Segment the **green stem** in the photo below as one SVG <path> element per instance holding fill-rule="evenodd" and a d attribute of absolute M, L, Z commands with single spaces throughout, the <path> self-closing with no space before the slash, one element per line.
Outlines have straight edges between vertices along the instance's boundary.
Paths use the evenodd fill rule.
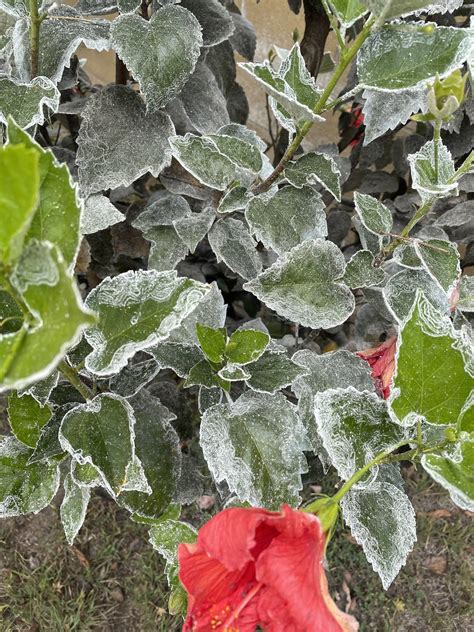
<path fill-rule="evenodd" d="M 345 41 L 341 34 L 337 20 L 331 11 L 327 0 L 321 0 L 321 3 L 327 15 L 332 28 L 335 34 L 341 51 L 344 51 L 346 47 Z"/>
<path fill-rule="evenodd" d="M 31 21 L 30 28 L 30 44 L 31 66 L 31 77 L 32 79 L 38 76 L 39 66 L 39 41 L 40 25 L 42 20 L 39 15 L 38 0 L 29 0 L 30 20 Z"/>
<path fill-rule="evenodd" d="M 395 450 L 413 443 L 417 440 L 409 439 L 400 442 L 388 450 L 381 452 L 365 465 L 354 473 L 352 477 L 346 481 L 338 491 L 331 497 L 327 499 L 327 504 L 337 504 L 351 489 L 358 482 L 375 466 L 381 464 L 413 460 L 424 454 L 437 452 L 449 445 L 450 441 L 446 440 L 441 443 L 434 446 L 424 446 L 420 445 L 406 452 L 398 454 L 394 454 Z M 303 509 L 306 512 L 310 513 L 320 507 L 321 499 L 317 499 Z"/>
<path fill-rule="evenodd" d="M 412 218 L 409 222 L 401 232 L 397 238 L 390 242 L 383 252 L 384 258 L 393 252 L 395 248 L 407 238 L 410 232 L 417 223 L 430 211 L 433 204 L 434 200 L 430 198 L 423 203 L 418 209 Z"/>
<path fill-rule="evenodd" d="M 441 130 L 442 120 L 436 120 L 434 126 L 434 132 L 433 136 L 434 144 L 434 163 L 436 183 L 440 182 L 439 181 L 439 150 L 441 138 Z"/>
<path fill-rule="evenodd" d="M 93 399 L 94 395 L 93 391 L 81 380 L 79 374 L 75 368 L 70 366 L 64 359 L 58 364 L 58 369 L 63 375 L 78 392 L 87 400 Z"/>
<path fill-rule="evenodd" d="M 333 91 L 344 72 L 355 56 L 362 45 L 370 34 L 374 19 L 369 19 L 360 33 L 349 48 L 341 52 L 341 58 L 328 84 L 322 94 L 313 110 L 315 114 L 321 114 L 326 111 L 326 105 Z M 305 121 L 301 126 L 279 163 L 269 177 L 255 188 L 253 192 L 256 195 L 266 192 L 283 171 L 287 164 L 293 157 L 302 141 L 313 126 L 314 121 Z"/>

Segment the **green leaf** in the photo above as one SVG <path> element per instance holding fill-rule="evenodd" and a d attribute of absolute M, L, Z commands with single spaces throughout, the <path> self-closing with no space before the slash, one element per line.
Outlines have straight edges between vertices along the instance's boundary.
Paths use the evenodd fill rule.
<path fill-rule="evenodd" d="M 235 186 L 228 191 L 220 200 L 218 208 L 218 212 L 223 214 L 227 213 L 231 213 L 235 211 L 244 210 L 252 196 L 248 191 L 246 187 L 240 186 Z"/>
<path fill-rule="evenodd" d="M 202 350 L 206 356 L 211 362 L 219 363 L 223 361 L 226 349 L 227 337 L 227 333 L 225 328 L 221 328 L 215 329 L 197 322 L 196 327 L 197 336 Z"/>
<path fill-rule="evenodd" d="M 391 211 L 382 203 L 375 198 L 369 195 L 360 193 L 356 191 L 354 194 L 355 208 L 357 214 L 360 220 L 367 230 L 376 235 L 385 235 L 391 232 L 393 225 L 393 220 Z"/>
<path fill-rule="evenodd" d="M 415 249 L 415 244 L 410 241 L 399 244 L 395 249 L 393 253 L 393 258 L 396 263 L 401 266 L 411 269 L 423 269 L 423 263 L 418 256 Z"/>
<path fill-rule="evenodd" d="M 192 344 L 175 342 L 162 342 L 154 347 L 147 349 L 147 353 L 153 356 L 161 369 L 170 368 L 181 378 L 187 377 L 191 369 L 204 358 L 203 354 L 199 347 Z"/>
<path fill-rule="evenodd" d="M 79 486 L 74 480 L 69 472 L 64 479 L 63 485 L 64 487 L 64 496 L 60 508 L 60 515 L 67 542 L 72 545 L 84 521 L 90 497 L 90 488 L 83 486 Z"/>
<path fill-rule="evenodd" d="M 37 513 L 49 505 L 55 495 L 59 485 L 60 478 L 57 464 L 42 463 L 28 464 L 28 460 L 33 451 L 12 436 L 2 438 L 0 442 L 0 518 L 12 517 L 30 513 Z"/>
<path fill-rule="evenodd" d="M 239 168 L 248 170 L 254 173 L 259 173 L 263 166 L 263 162 L 261 150 L 252 143 L 244 139 L 226 132 L 226 128 L 238 127 L 237 126 L 225 126 L 219 130 L 217 134 L 212 134 L 205 137 L 211 139 L 221 153 L 231 160 Z"/>
<path fill-rule="evenodd" d="M 93 400 L 77 406 L 68 412 L 63 418 L 59 434 L 60 445 L 82 464 L 90 463 L 99 470 L 109 491 L 115 495 L 120 494 L 128 479 L 130 466 L 134 457 L 134 428 L 135 420 L 132 409 L 125 399 L 109 393 L 96 396 Z"/>
<path fill-rule="evenodd" d="M 220 378 L 209 362 L 204 359 L 196 364 L 190 371 L 184 384 L 185 389 L 197 385 L 209 388 L 216 387 L 220 387 L 227 391 L 230 390 L 230 384 L 224 380 Z"/>
<path fill-rule="evenodd" d="M 351 258 L 347 264 L 345 273 L 342 279 L 350 288 L 358 288 L 375 286 L 383 284 L 385 277 L 384 271 L 379 267 L 374 266 L 375 259 L 372 253 L 367 250 L 358 250 Z"/>
<path fill-rule="evenodd" d="M 298 398 L 298 412 L 308 434 L 314 452 L 322 459 L 324 464 L 328 463 L 328 458 L 325 454 L 318 431 L 314 411 L 314 398 L 316 394 L 331 389 L 355 387 L 358 391 L 374 391 L 374 385 L 368 363 L 354 354 L 344 350 L 337 351 L 320 355 L 307 349 L 298 351 L 294 354 L 292 359 L 302 370 L 304 374 L 296 378 L 293 383 L 292 389 Z"/>
<path fill-rule="evenodd" d="M 261 331 L 248 329 L 241 329 L 234 332 L 231 336 L 226 346 L 225 355 L 228 361 L 235 364 L 244 365 L 254 362 L 263 354 L 270 341 L 270 336 L 266 333 Z"/>
<path fill-rule="evenodd" d="M 125 217 L 110 201 L 106 196 L 99 194 L 94 194 L 87 197 L 84 203 L 84 209 L 81 218 L 81 223 L 80 232 L 84 235 L 91 234 L 105 229 L 111 226 L 124 221 Z"/>
<path fill-rule="evenodd" d="M 323 92 L 316 84 L 313 77 L 307 68 L 306 63 L 301 53 L 299 43 L 295 43 L 288 55 L 282 62 L 279 70 L 279 74 L 292 92 L 294 93 L 298 102 L 305 105 L 313 112 Z"/>
<path fill-rule="evenodd" d="M 306 435 L 293 405 L 282 394 L 271 395 L 247 391 L 232 404 L 219 404 L 210 408 L 204 413 L 201 423 L 201 445 L 208 465 L 217 483 L 225 481 L 241 502 L 246 501 L 255 506 L 263 506 L 273 509 L 278 509 L 283 502 L 294 506 L 300 503 L 299 491 L 302 487 L 301 474 L 308 470 L 303 451 L 308 448 Z"/>
<path fill-rule="evenodd" d="M 164 559 L 166 563 L 165 569 L 170 587 L 179 587 L 178 572 L 178 561 L 177 557 L 178 547 L 181 544 L 191 544 L 195 542 L 197 538 L 197 531 L 191 526 L 186 523 L 177 520 L 168 519 L 159 522 L 151 527 L 149 534 L 149 540 L 152 545 Z"/>
<path fill-rule="evenodd" d="M 417 291 L 421 290 L 430 303 L 441 312 L 447 312 L 449 308 L 448 297 L 437 281 L 434 281 L 427 271 L 423 270 L 404 269 L 390 277 L 383 289 L 383 295 L 388 308 L 398 321 L 403 322 L 407 319 L 414 304 L 416 299 Z"/>
<path fill-rule="evenodd" d="M 77 343 L 83 330 L 95 322 L 95 318 L 92 313 L 84 308 L 74 279 L 67 269 L 66 264 L 60 254 L 51 244 L 38 242 L 31 240 L 23 252 L 11 280 L 22 295 L 31 315 L 30 322 L 24 324 L 22 329 L 15 333 L 0 337 L 0 390 L 23 388 L 49 375 L 64 356 L 69 348 Z"/>
<path fill-rule="evenodd" d="M 437 239 L 430 239 L 425 241 L 415 240 L 415 250 L 430 275 L 438 283 L 449 296 L 454 289 L 461 274 L 460 259 L 458 250 L 456 245 L 448 241 Z"/>
<path fill-rule="evenodd" d="M 211 209 L 207 209 L 199 213 L 194 213 L 188 217 L 185 217 L 174 221 L 173 225 L 177 234 L 187 247 L 193 253 L 197 246 L 206 235 L 208 231 L 211 227 L 215 219 L 215 212 Z"/>
<path fill-rule="evenodd" d="M 469 359 L 470 350 L 453 327 L 449 318 L 438 312 L 424 296 L 419 292 L 414 306 L 406 323 L 400 331 L 396 366 L 390 403 L 395 420 L 404 425 L 412 425 L 420 418 L 432 424 L 455 424 L 474 386 L 474 380 L 465 366 Z"/>
<path fill-rule="evenodd" d="M 164 168 L 170 164 L 171 154 L 168 139 L 174 132 L 174 127 L 168 115 L 161 111 L 146 112 L 143 100 L 135 91 L 128 87 L 116 85 L 105 88 L 91 96 L 82 114 L 82 122 L 77 140 L 78 148 L 76 161 L 79 168 L 79 180 L 82 192 L 86 195 L 106 189 L 129 185 L 148 172 L 157 177 Z M 123 18 L 135 17 L 147 24 L 140 16 L 123 16 Z"/>
<path fill-rule="evenodd" d="M 414 13 L 441 14 L 453 11 L 463 4 L 463 0 L 430 0 L 363 0 L 364 4 L 377 16 L 383 15 L 386 20 L 401 16 L 405 16 Z"/>
<path fill-rule="evenodd" d="M 103 478 L 100 472 L 90 463 L 86 463 L 82 464 L 73 459 L 71 462 L 71 476 L 75 483 L 81 487 L 85 487 L 89 488 L 96 487 L 103 485 Z"/>
<path fill-rule="evenodd" d="M 63 454 L 64 451 L 59 442 L 59 431 L 62 419 L 71 406 L 70 405 L 56 408 L 48 422 L 44 425 L 42 429 L 34 451 L 28 460 L 28 464 L 44 462 Z"/>
<path fill-rule="evenodd" d="M 49 421 L 51 415 L 51 411 L 49 407 L 40 405 L 32 395 L 24 395 L 20 397 L 16 392 L 12 392 L 8 399 L 8 417 L 11 428 L 16 438 L 29 447 L 34 448 L 40 436 L 42 427 Z"/>
<path fill-rule="evenodd" d="M 245 368 L 238 364 L 229 363 L 224 367 L 218 371 L 218 376 L 222 379 L 230 382 L 237 381 L 245 381 L 250 377 L 250 373 Z"/>
<path fill-rule="evenodd" d="M 24 146 L 10 146 L 0 147 L 0 180 L 1 184 L 0 195 L 0 261 L 9 264 L 15 261 L 20 255 L 24 239 L 30 225 L 38 204 L 39 176 L 38 154 Z"/>
<path fill-rule="evenodd" d="M 299 189 L 292 186 L 287 186 L 280 189 L 274 194 L 266 194 L 254 197 L 249 202 L 245 214 L 251 230 L 255 235 L 267 248 L 271 248 L 278 254 L 282 254 L 308 239 L 323 238 L 327 236 L 327 227 L 325 206 L 320 195 L 309 187 Z"/>
<path fill-rule="evenodd" d="M 423 201 L 428 200 L 434 197 L 444 197 L 457 193 L 457 185 L 456 181 L 450 182 L 455 173 L 455 166 L 450 152 L 443 143 L 439 140 L 438 159 L 438 170 L 436 170 L 435 145 L 435 141 L 428 141 L 419 151 L 408 156 L 411 172 L 413 182 L 412 185 L 419 193 Z"/>
<path fill-rule="evenodd" d="M 136 453 L 142 465 L 146 478 L 151 489 L 151 494 L 135 491 L 123 491 L 117 499 L 119 504 L 138 516 L 152 518 L 158 518 L 166 509 L 173 499 L 181 472 L 181 451 L 179 437 L 170 422 L 177 417 L 144 389 L 130 400 L 136 420 L 135 427 L 135 445 Z"/>
<path fill-rule="evenodd" d="M 173 226 L 156 226 L 146 231 L 144 237 L 152 243 L 148 260 L 148 269 L 160 271 L 168 271 L 174 269 L 180 261 L 184 259 L 190 250 L 177 233 Z"/>
<path fill-rule="evenodd" d="M 188 133 L 184 137 L 178 136 L 173 136 L 169 140 L 174 158 L 190 173 L 202 183 L 211 188 L 223 191 L 234 181 L 238 178 L 238 169 L 235 163 L 222 153 L 219 150 L 214 142 L 208 137 L 201 137 Z"/>
<path fill-rule="evenodd" d="M 25 132 L 20 129 L 10 120 L 8 126 L 8 137 L 10 145 L 24 145 L 36 151 L 39 157 L 39 193 L 38 206 L 25 239 L 36 239 L 40 241 L 48 241 L 56 245 L 69 267 L 73 267 L 79 249 L 80 239 L 80 221 L 82 208 L 77 195 L 77 189 L 65 164 L 59 165 L 52 151 L 44 149 Z"/>
<path fill-rule="evenodd" d="M 228 39 L 234 31 L 233 21 L 229 12 L 220 4 L 218 0 L 206 0 L 206 3 L 201 0 L 181 0 L 181 6 L 194 14 L 202 28 L 203 46 L 207 47 L 214 46 Z"/>
<path fill-rule="evenodd" d="M 314 412 L 319 432 L 325 449 L 332 463 L 341 477 L 346 480 L 375 457 L 380 452 L 393 449 L 404 437 L 403 429 L 392 421 L 388 412 L 386 402 L 373 392 L 359 391 L 352 387 L 344 389 L 338 388 L 318 393 L 314 401 Z M 377 467 L 373 467 L 362 482 L 366 485 L 373 481 L 377 474 Z"/>
<path fill-rule="evenodd" d="M 59 109 L 60 93 L 53 82 L 45 77 L 36 77 L 30 82 L 22 82 L 12 77 L 0 77 L 0 122 L 6 124 L 10 115 L 21 128 L 25 129 L 35 125 L 41 125 L 45 122 L 44 106 L 55 112 Z"/>
<path fill-rule="evenodd" d="M 239 220 L 231 218 L 225 218 L 217 221 L 213 226 L 208 235 L 209 243 L 215 254 L 218 262 L 222 261 L 234 272 L 246 279 L 251 279 L 257 276 L 262 270 L 262 261 L 256 249 L 257 244 L 251 236 L 249 231 L 243 222 Z"/>
<path fill-rule="evenodd" d="M 474 277 L 465 275 L 462 275 L 460 282 L 460 292 L 459 299 L 456 306 L 461 312 L 474 312 Z"/>
<path fill-rule="evenodd" d="M 345 28 L 349 27 L 367 12 L 367 7 L 362 3 L 357 0 L 329 0 L 331 6 L 338 19 Z"/>
<path fill-rule="evenodd" d="M 148 112 L 157 111 L 178 95 L 193 72 L 200 54 L 200 48 L 203 44 L 200 24 L 191 12 L 179 6 L 166 6 L 154 12 L 149 22 L 137 15 L 123 15 L 114 20 L 111 26 L 111 40 L 113 48 L 139 83 L 145 97 Z"/>
<path fill-rule="evenodd" d="M 39 32 L 39 39 L 38 74 L 48 78 L 56 84 L 60 81 L 65 67 L 69 65 L 71 57 L 82 42 L 89 48 L 102 52 L 110 47 L 109 38 L 110 21 L 102 19 L 84 19 L 74 7 L 58 4 L 48 9 L 48 20 L 43 20 Z M 15 61 L 21 80 L 29 80 L 31 76 L 31 53 L 29 33 L 29 19 L 24 17 L 21 21 L 17 22 L 15 30 L 16 50 Z"/>
<path fill-rule="evenodd" d="M 130 271 L 113 278 L 107 278 L 88 295 L 87 305 L 99 314 L 99 323 L 85 333 L 93 350 L 86 360 L 87 369 L 97 375 L 111 375 L 117 373 L 137 351 L 146 349 L 169 337 L 198 306 L 210 290 L 210 286 L 185 278 L 178 278 L 175 271 L 160 272 L 150 271 Z"/>
<path fill-rule="evenodd" d="M 111 378 L 109 382 L 110 390 L 126 398 L 132 397 L 138 393 L 141 389 L 154 379 L 162 367 L 157 362 L 155 359 L 152 359 L 137 363 L 129 362 L 119 373 Z M 148 354 L 151 351 L 147 350 Z"/>
<path fill-rule="evenodd" d="M 286 180 L 296 187 L 301 188 L 307 185 L 322 185 L 339 202 L 341 198 L 341 173 L 333 158 L 325 154 L 313 152 L 310 152 L 295 161 L 288 164 L 285 169 L 284 176 Z"/>
<path fill-rule="evenodd" d="M 245 382 L 254 391 L 273 394 L 279 390 L 292 384 L 295 379 L 304 373 L 304 370 L 287 357 L 286 353 L 277 353 L 270 351 L 265 351 L 265 353 L 255 362 L 246 366 L 251 375 Z"/>
<path fill-rule="evenodd" d="M 472 512 L 474 509 L 474 436 L 466 434 L 459 446 L 455 455 L 451 458 L 444 456 L 432 454 L 422 456 L 422 464 L 424 468 L 432 477 L 436 481 L 443 487 L 449 491 L 452 501 L 461 508 Z"/>
<path fill-rule="evenodd" d="M 363 489 L 355 487 L 342 499 L 341 506 L 344 519 L 350 528 L 353 536 L 362 547 L 367 558 L 382 580 L 383 588 L 387 590 L 404 564 L 416 541 L 416 518 L 414 509 L 407 495 L 400 487 L 385 479 L 386 468 L 391 466 L 386 466 L 381 467 L 376 481 L 367 488 Z M 398 473 L 399 483 L 403 481 Z"/>
<path fill-rule="evenodd" d="M 7 292 L 2 290 L 0 284 L 0 340 L 2 335 L 16 332 L 22 326 L 23 316 L 21 311 L 12 296 Z"/>
<path fill-rule="evenodd" d="M 444 76 L 461 66 L 467 57 L 469 49 L 469 33 L 460 28 L 436 26 L 432 22 L 426 25 L 406 24 L 390 24 L 371 34 L 358 53 L 357 62 L 357 70 L 360 83 L 365 87 L 386 90 L 398 90 L 418 85 L 434 77 L 438 74 Z"/>
<path fill-rule="evenodd" d="M 308 240 L 297 246 L 283 256 L 255 279 L 246 283 L 243 288 L 254 294 L 263 302 L 282 316 L 301 325 L 316 329 L 334 327 L 344 322 L 353 312 L 355 303 L 354 297 L 348 287 L 339 281 L 345 270 L 345 261 L 342 252 L 331 242 L 319 240 Z"/>
<path fill-rule="evenodd" d="M 313 111 L 321 95 L 319 88 L 315 85 L 314 80 L 307 70 L 299 48 L 299 44 L 296 43 L 285 60 L 283 60 L 279 73 L 275 71 L 267 60 L 263 63 L 240 63 L 241 67 L 254 77 L 269 95 L 284 108 L 285 114 L 291 116 L 296 122 L 311 121 L 322 121 L 323 119 Z"/>

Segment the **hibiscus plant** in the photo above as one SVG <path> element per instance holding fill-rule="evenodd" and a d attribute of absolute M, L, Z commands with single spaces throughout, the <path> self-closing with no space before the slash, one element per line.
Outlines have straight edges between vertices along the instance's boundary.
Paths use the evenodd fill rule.
<path fill-rule="evenodd" d="M 325 551 L 342 516 L 387 590 L 416 542 L 416 516 L 404 486 L 403 467 L 411 461 L 446 489 L 457 506 L 474 511 L 474 367 L 471 320 L 474 304 L 474 205 L 473 100 L 474 28 L 463 0 L 289 0 L 289 10 L 306 12 L 306 34 L 289 51 L 275 46 L 266 60 L 254 60 L 257 35 L 236 1 L 223 0 L 80 0 L 74 5 L 24 0 L 0 0 L 0 387 L 7 409 L 0 446 L 0 516 L 11 517 L 42 511 L 61 489 L 60 517 L 71 545 L 97 492 L 108 497 L 150 529 L 150 542 L 165 559 L 172 613 L 185 616 L 184 630 L 323 632 L 358 629 L 354 618 L 339 611 L 329 596 L 323 564 Z M 106 86 L 94 85 L 76 52 L 79 45 L 115 53 L 116 81 Z M 270 129 L 265 140 L 246 124 L 250 106 L 238 80 L 245 76 L 265 93 Z M 339 116 L 340 145 L 316 144 L 317 132 L 330 116 Z M 334 469 L 341 481 L 331 496 L 311 492 Z M 213 508 L 198 521 L 189 507 L 205 494 L 213 498 Z M 336 54 L 326 52 L 328 33 L 335 43 Z"/>

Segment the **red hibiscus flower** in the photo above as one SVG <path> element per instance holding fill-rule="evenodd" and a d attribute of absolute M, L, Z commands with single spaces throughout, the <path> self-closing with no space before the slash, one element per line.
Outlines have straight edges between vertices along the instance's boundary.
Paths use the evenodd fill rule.
<path fill-rule="evenodd" d="M 294 510 L 284 505 L 279 513 L 259 509 L 233 508 L 222 511 L 201 528 L 196 544 L 181 544 L 178 549 L 179 577 L 188 593 L 188 613 L 182 632 L 254 632 L 259 625 L 266 632 L 353 632 L 359 628 L 355 619 L 339 610 L 329 595 L 323 565 L 325 537 L 318 519 L 314 515 Z"/>
<path fill-rule="evenodd" d="M 376 388 L 380 395 L 387 399 L 390 394 L 390 386 L 395 367 L 395 360 L 396 344 L 397 338 L 395 336 L 388 339 L 377 347 L 358 352 L 357 355 L 368 362 L 371 368 L 371 373 L 376 383 Z"/>

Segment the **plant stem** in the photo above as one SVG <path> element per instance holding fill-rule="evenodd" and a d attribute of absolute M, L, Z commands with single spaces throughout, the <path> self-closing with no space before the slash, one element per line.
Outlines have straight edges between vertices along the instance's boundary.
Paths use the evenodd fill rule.
<path fill-rule="evenodd" d="M 396 247 L 407 238 L 410 232 L 413 228 L 431 209 L 434 199 L 430 198 L 423 203 L 418 209 L 412 218 L 401 232 L 397 238 L 390 242 L 383 252 L 384 258 L 393 252 Z"/>
<path fill-rule="evenodd" d="M 364 477 L 369 472 L 372 467 L 385 463 L 412 460 L 421 455 L 440 451 L 448 445 L 450 441 L 446 440 L 441 443 L 434 446 L 427 446 L 419 445 L 409 451 L 399 454 L 394 454 L 394 451 L 402 447 L 417 441 L 413 439 L 407 439 L 400 442 L 388 450 L 381 452 L 365 465 L 354 473 L 352 477 L 345 482 L 342 486 L 332 497 L 328 498 L 327 502 L 331 504 L 339 503 L 342 498 L 350 491 L 352 487 Z M 312 513 L 313 508 L 316 510 L 320 503 L 320 499 L 317 500 L 305 507 L 303 511 Z"/>
<path fill-rule="evenodd" d="M 39 36 L 42 19 L 39 15 L 38 0 L 29 0 L 30 20 L 31 20 L 30 29 L 30 44 L 31 66 L 31 77 L 32 79 L 38 76 L 39 66 Z"/>
<path fill-rule="evenodd" d="M 360 48 L 369 35 L 374 21 L 373 19 L 369 19 L 360 33 L 349 48 L 341 52 L 341 58 L 329 82 L 318 101 L 313 111 L 316 114 L 322 114 L 326 109 L 326 105 L 333 91 L 344 72 L 357 53 Z M 300 127 L 279 163 L 266 180 L 254 188 L 253 193 L 256 195 L 266 192 L 283 171 L 287 164 L 293 157 L 302 141 L 313 126 L 313 121 L 306 121 Z"/>
<path fill-rule="evenodd" d="M 341 51 L 344 51 L 346 47 L 345 41 L 341 34 L 337 20 L 331 11 L 329 6 L 327 0 L 321 0 L 321 3 L 327 15 L 332 28 L 335 34 Z"/>
<path fill-rule="evenodd" d="M 442 121 L 437 119 L 435 122 L 434 127 L 433 139 L 434 141 L 434 165 L 436 182 L 439 183 L 439 149 L 441 137 L 441 129 Z"/>
<path fill-rule="evenodd" d="M 58 364 L 58 369 L 63 375 L 78 392 L 87 400 L 93 399 L 94 395 L 93 391 L 83 382 L 75 368 L 70 366 L 64 359 Z"/>

